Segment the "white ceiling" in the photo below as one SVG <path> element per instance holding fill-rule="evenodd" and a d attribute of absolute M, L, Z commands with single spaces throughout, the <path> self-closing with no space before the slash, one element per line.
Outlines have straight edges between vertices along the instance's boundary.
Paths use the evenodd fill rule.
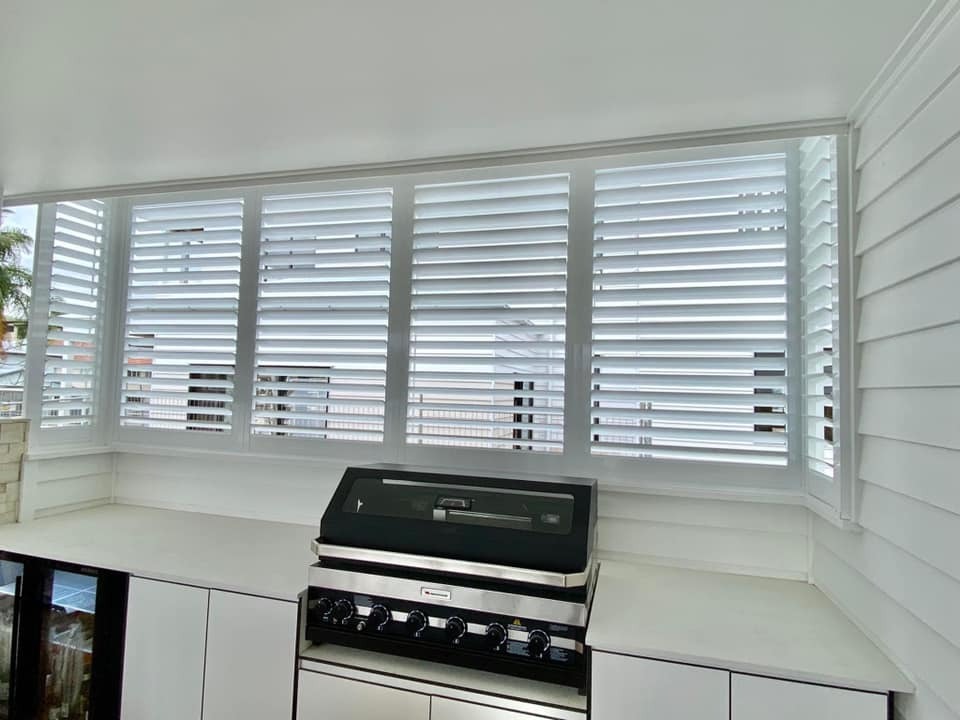
<path fill-rule="evenodd" d="M 7 195 L 96 186 L 374 162 L 844 116 L 922 12 L 928 0 L 471 0 L 166 0 L 150 3 L 139 0 L 3 0 L 0 45 L 0 177 Z"/>

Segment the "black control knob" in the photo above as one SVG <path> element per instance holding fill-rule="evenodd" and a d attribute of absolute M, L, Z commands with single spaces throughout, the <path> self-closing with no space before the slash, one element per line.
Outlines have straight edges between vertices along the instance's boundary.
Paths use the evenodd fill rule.
<path fill-rule="evenodd" d="M 460 617 L 452 617 L 447 620 L 445 627 L 445 633 L 447 637 L 451 642 L 456 643 L 466 634 L 467 628 L 466 624 Z"/>
<path fill-rule="evenodd" d="M 496 623 L 488 625 L 485 636 L 485 642 L 488 648 L 495 650 L 501 648 L 507 640 L 507 632 L 503 625 Z"/>
<path fill-rule="evenodd" d="M 334 622 L 344 624 L 353 617 L 355 610 L 353 603 L 350 601 L 342 598 L 335 603 L 331 612 L 331 616 Z"/>
<path fill-rule="evenodd" d="M 406 626 L 409 632 L 415 636 L 419 636 L 429 623 L 424 613 L 418 610 L 414 610 L 408 614 L 406 621 Z"/>
<path fill-rule="evenodd" d="M 549 635 L 541 630 L 534 630 L 529 633 L 527 647 L 529 655 L 534 658 L 542 658 L 549 649 L 551 642 Z"/>
<path fill-rule="evenodd" d="M 372 607 L 368 616 L 368 626 L 374 630 L 381 630 L 392 620 L 392 615 L 389 609 L 385 606 L 381 604 L 377 604 Z"/>
<path fill-rule="evenodd" d="M 322 618 L 327 618 L 330 614 L 333 608 L 333 603 L 329 597 L 321 596 L 315 603 L 314 608 L 319 613 Z"/>

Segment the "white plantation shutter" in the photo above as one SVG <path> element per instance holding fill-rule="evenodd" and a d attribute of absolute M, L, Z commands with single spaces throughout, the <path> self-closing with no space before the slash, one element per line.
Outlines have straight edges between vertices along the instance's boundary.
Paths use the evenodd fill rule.
<path fill-rule="evenodd" d="M 593 293 L 591 450 L 594 454 L 652 458 L 781 465 L 787 462 L 786 192 L 785 155 L 772 155 L 654 165 L 599 171 L 596 177 Z"/>
<path fill-rule="evenodd" d="M 416 187 L 407 437 L 414 444 L 542 451 L 562 451 L 566 272 L 569 176 L 560 174 Z"/>
<path fill-rule="evenodd" d="M 101 304 L 103 247 L 107 206 L 99 199 L 56 203 L 50 266 L 50 301 L 40 425 L 43 429 L 89 427 L 96 421 L 97 389 L 102 308 Z"/>
<path fill-rule="evenodd" d="M 261 435 L 349 440 L 382 441 L 384 420 L 392 210 L 392 190 L 378 190 L 264 197 L 262 210 L 253 433 Z"/>
<path fill-rule="evenodd" d="M 226 432 L 231 429 L 235 367 L 243 205 L 241 198 L 219 200 L 135 205 L 132 209 L 130 252 L 121 391 L 121 426 L 153 429 Z"/>
<path fill-rule="evenodd" d="M 836 343 L 839 329 L 838 196 L 836 158 L 836 139 L 831 136 L 804 139 L 800 147 L 800 163 L 803 323 L 803 411 L 805 423 L 805 453 L 809 469 L 833 478 L 835 450 L 834 423 L 834 374 L 837 363 Z"/>

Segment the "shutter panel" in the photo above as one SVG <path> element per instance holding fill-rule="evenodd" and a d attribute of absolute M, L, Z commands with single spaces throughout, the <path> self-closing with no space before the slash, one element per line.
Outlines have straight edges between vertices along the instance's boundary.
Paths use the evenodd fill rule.
<path fill-rule="evenodd" d="M 101 322 L 101 284 L 102 258 L 106 217 L 106 204 L 98 200 L 57 202 L 50 270 L 50 300 L 40 425 L 42 429 L 74 428 L 90 426 L 96 422 L 96 383 L 99 366 L 99 353 Z"/>
<path fill-rule="evenodd" d="M 121 396 L 121 426 L 171 430 L 226 432 L 231 429 L 236 352 L 243 202 L 241 198 L 220 200 L 136 205 L 132 209 L 132 218 Z"/>
<path fill-rule="evenodd" d="M 560 452 L 563 440 L 564 343 L 569 175 L 555 175 L 421 186 L 416 187 L 407 440 L 414 444 Z"/>
<path fill-rule="evenodd" d="M 808 468 L 828 477 L 833 478 L 835 452 L 834 417 L 834 373 L 837 361 L 837 342 L 839 331 L 838 196 L 836 154 L 836 137 L 816 137 L 804 140 L 800 145 L 801 233 L 802 242 L 803 388 L 803 410 L 805 425 L 805 452 Z"/>
<path fill-rule="evenodd" d="M 655 165 L 599 171 L 596 176 L 593 292 L 591 452 L 599 455 L 778 465 L 787 463 L 786 180 L 785 155 L 773 155 Z"/>
<path fill-rule="evenodd" d="M 262 215 L 253 433 L 260 435 L 375 441 L 383 441 L 392 217 L 392 190 L 378 190 L 264 197 Z"/>

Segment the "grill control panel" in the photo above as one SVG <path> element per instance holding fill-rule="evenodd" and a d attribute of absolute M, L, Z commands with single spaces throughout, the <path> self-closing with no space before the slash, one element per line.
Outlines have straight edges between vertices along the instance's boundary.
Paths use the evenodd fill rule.
<path fill-rule="evenodd" d="M 330 642 L 393 652 L 442 661 L 477 659 L 482 669 L 495 669 L 490 665 L 500 658 L 511 667 L 519 665 L 529 668 L 577 670 L 583 666 L 584 629 L 521 617 L 501 616 L 474 610 L 424 602 L 419 603 L 311 587 L 307 597 L 307 638 L 314 642 Z M 535 670 L 528 676 L 537 677 L 539 672 Z M 465 661 L 457 664 L 472 665 L 476 663 Z"/>

